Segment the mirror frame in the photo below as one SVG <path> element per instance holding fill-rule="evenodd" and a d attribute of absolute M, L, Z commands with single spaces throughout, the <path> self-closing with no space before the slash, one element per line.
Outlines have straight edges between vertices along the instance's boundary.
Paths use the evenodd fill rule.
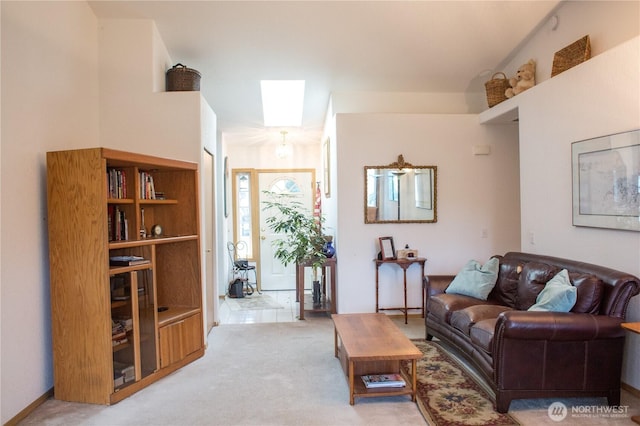
<path fill-rule="evenodd" d="M 437 166 L 415 166 L 405 161 L 403 155 L 399 155 L 397 161 L 388 165 L 380 166 L 364 166 L 364 224 L 395 223 L 437 223 Z M 433 171 L 432 191 L 433 201 L 433 219 L 404 219 L 380 220 L 370 217 L 368 205 L 368 185 L 367 172 L 371 169 L 394 170 L 409 169 L 424 170 L 428 169 Z"/>

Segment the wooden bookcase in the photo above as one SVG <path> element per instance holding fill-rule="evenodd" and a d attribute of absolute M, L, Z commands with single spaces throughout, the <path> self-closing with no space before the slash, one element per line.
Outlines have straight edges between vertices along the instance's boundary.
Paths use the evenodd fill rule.
<path fill-rule="evenodd" d="M 101 148 L 47 152 L 47 185 L 50 277 L 55 398 L 62 400 L 102 404 L 115 403 L 203 355 L 204 351 L 197 164 Z M 136 256 L 145 259 L 136 265 L 112 266 L 110 260 L 113 256 Z M 113 170 L 118 172 L 121 191 L 110 191 L 109 173 Z M 141 180 L 147 176 L 152 178 L 157 198 L 150 198 Z M 162 226 L 161 236 L 151 236 L 151 227 L 157 224 Z M 128 232 L 117 232 L 118 222 L 126 223 Z"/>

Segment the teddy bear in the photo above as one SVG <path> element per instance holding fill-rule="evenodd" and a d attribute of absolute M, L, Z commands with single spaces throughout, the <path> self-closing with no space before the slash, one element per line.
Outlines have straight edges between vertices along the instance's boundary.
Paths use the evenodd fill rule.
<path fill-rule="evenodd" d="M 534 86 L 535 84 L 535 67 L 536 65 L 535 60 L 531 59 L 518 69 L 515 77 L 509 79 L 510 88 L 505 91 L 505 97 L 510 98 Z"/>

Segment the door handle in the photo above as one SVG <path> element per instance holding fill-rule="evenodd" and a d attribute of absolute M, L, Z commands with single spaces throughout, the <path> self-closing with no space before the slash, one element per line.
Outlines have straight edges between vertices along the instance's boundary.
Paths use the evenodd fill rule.
<path fill-rule="evenodd" d="M 266 237 L 265 236 L 261 236 L 261 240 L 266 240 Z"/>

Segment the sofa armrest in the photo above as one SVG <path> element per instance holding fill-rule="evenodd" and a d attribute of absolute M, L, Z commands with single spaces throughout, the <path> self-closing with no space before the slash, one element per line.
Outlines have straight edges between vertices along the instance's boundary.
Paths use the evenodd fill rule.
<path fill-rule="evenodd" d="M 427 299 L 431 296 L 444 293 L 449 284 L 452 282 L 456 275 L 429 275 L 425 277 L 426 295 Z"/>
<path fill-rule="evenodd" d="M 623 321 L 618 318 L 601 315 L 574 313 L 515 311 L 508 311 L 500 314 L 496 323 L 495 332 L 496 340 L 505 339 L 567 341 L 610 339 L 624 337 L 624 331 L 620 325 Z"/>

